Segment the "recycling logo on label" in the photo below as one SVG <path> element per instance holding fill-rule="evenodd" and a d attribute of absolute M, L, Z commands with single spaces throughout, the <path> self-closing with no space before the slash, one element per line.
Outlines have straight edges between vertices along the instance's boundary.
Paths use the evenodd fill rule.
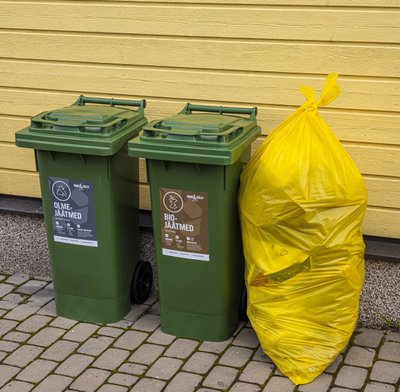
<path fill-rule="evenodd" d="M 57 181 L 53 183 L 52 188 L 52 192 L 55 198 L 59 200 L 60 201 L 67 201 L 71 196 L 71 191 L 67 183 L 66 183 L 62 181 Z"/>
<path fill-rule="evenodd" d="M 165 194 L 163 198 L 163 202 L 164 206 L 168 211 L 172 213 L 176 213 L 180 212 L 183 208 L 184 203 L 182 198 L 178 193 L 170 191 Z"/>

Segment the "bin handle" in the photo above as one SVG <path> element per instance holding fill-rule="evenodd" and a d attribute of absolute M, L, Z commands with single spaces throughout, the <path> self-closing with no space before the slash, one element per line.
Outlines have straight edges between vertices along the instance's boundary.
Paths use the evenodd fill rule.
<path fill-rule="evenodd" d="M 75 105 L 82 106 L 83 106 L 87 103 L 91 103 L 108 105 L 113 106 L 117 105 L 120 106 L 131 106 L 138 107 L 143 110 L 146 106 L 146 101 L 145 99 L 139 100 L 129 100 L 121 99 L 107 98 L 103 98 L 89 97 L 81 95 L 75 103 Z"/>
<path fill-rule="evenodd" d="M 226 107 L 222 106 L 202 105 L 198 105 L 187 103 L 181 113 L 185 114 L 189 114 L 193 111 L 208 112 L 212 112 L 222 114 L 226 113 L 229 114 L 246 114 L 250 115 L 250 118 L 255 120 L 257 113 L 257 107 L 248 108 L 238 107 Z"/>

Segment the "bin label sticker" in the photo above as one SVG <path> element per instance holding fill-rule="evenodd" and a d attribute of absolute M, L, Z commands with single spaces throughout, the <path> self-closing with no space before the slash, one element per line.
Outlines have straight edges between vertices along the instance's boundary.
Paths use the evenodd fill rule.
<path fill-rule="evenodd" d="M 165 255 L 179 258 L 203 261 L 209 261 L 208 228 L 208 197 L 206 192 L 193 192 L 174 189 L 160 188 L 160 201 L 162 248 L 162 254 Z"/>
<path fill-rule="evenodd" d="M 70 244 L 93 247 L 98 247 L 98 243 L 96 237 L 96 232 L 94 206 L 94 193 L 92 183 L 85 181 L 74 180 L 63 178 L 49 177 L 48 180 L 51 197 L 51 212 L 54 237 L 54 241 Z"/>

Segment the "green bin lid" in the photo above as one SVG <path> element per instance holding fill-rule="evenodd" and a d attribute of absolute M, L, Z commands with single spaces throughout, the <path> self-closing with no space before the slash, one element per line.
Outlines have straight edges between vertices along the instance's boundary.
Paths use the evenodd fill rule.
<path fill-rule="evenodd" d="M 84 97 L 82 95 L 73 105 L 52 111 L 42 112 L 31 119 L 31 126 L 16 132 L 16 142 L 17 146 L 44 150 L 93 155 L 107 156 L 112 155 L 119 151 L 128 140 L 136 135 L 147 122 L 144 114 L 145 100 L 138 101 Z M 137 106 L 138 110 L 117 107 L 113 105 Z M 86 105 L 86 103 L 93 103 L 98 105 Z"/>
<path fill-rule="evenodd" d="M 253 141 L 260 135 L 261 130 L 256 121 L 257 108 L 232 108 L 217 106 L 193 105 L 187 104 L 182 112 L 177 115 L 154 121 L 145 126 L 139 136 L 136 137 L 128 142 L 128 152 L 130 156 L 142 157 L 150 159 L 207 164 L 228 165 L 237 161 L 248 146 Z M 234 114 L 250 114 L 249 118 L 242 117 Z M 204 113 L 191 113 L 197 110 Z"/>

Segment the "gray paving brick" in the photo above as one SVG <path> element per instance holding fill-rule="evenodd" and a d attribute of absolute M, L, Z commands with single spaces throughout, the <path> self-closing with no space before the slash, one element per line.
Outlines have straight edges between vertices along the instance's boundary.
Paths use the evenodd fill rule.
<path fill-rule="evenodd" d="M 155 303 L 151 306 L 147 312 L 150 314 L 152 314 L 160 316 L 161 311 L 160 310 L 160 304 L 161 303 L 157 302 Z"/>
<path fill-rule="evenodd" d="M 343 361 L 343 357 L 340 353 L 340 355 L 338 355 L 334 361 L 325 371 L 325 373 L 331 373 L 331 374 L 336 372 L 340 364 L 341 365 Z"/>
<path fill-rule="evenodd" d="M 381 347 L 378 355 L 379 359 L 397 362 L 400 362 L 400 343 L 394 342 L 385 342 Z"/>
<path fill-rule="evenodd" d="M 399 381 L 400 375 L 400 364 L 392 362 L 383 361 L 379 360 L 380 361 L 375 362 L 371 372 L 370 379 L 374 381 L 377 381 L 385 383 L 389 383 L 393 384 Z"/>
<path fill-rule="evenodd" d="M 275 376 L 269 380 L 264 389 L 263 392 L 290 392 L 294 390 L 295 385 L 287 378 Z"/>
<path fill-rule="evenodd" d="M 386 336 L 386 341 L 389 341 L 400 342 L 400 332 L 388 332 Z"/>
<path fill-rule="evenodd" d="M 163 389 L 166 383 L 164 381 L 148 378 L 143 378 L 138 381 L 138 382 L 131 390 L 130 392 L 161 392 Z"/>
<path fill-rule="evenodd" d="M 15 286 L 11 285 L 12 284 L 0 283 L 0 298 L 4 297 L 5 296 L 9 293 L 15 289 Z"/>
<path fill-rule="evenodd" d="M 17 373 L 21 370 L 17 367 L 6 365 L 0 364 L 0 387 L 1 387 L 5 384 L 17 374 Z"/>
<path fill-rule="evenodd" d="M 98 368 L 110 370 L 114 370 L 118 368 L 126 359 L 130 355 L 129 351 L 115 348 L 109 348 L 94 362 L 93 366 Z"/>
<path fill-rule="evenodd" d="M 0 352 L 0 363 L 2 363 L 3 359 L 8 356 L 8 353 L 1 351 Z"/>
<path fill-rule="evenodd" d="M 8 340 L 16 342 L 24 342 L 28 340 L 31 336 L 32 335 L 24 332 L 17 332 L 11 331 L 13 332 L 10 332 L 3 337 L 4 340 Z"/>
<path fill-rule="evenodd" d="M 28 299 L 28 302 L 31 303 L 42 306 L 48 303 L 53 300 L 54 300 L 54 291 L 52 288 L 46 287 L 37 292 Z"/>
<path fill-rule="evenodd" d="M 6 334 L 15 327 L 18 323 L 14 321 L 10 320 L 8 320 L 0 319 L 0 337 L 1 337 Z"/>
<path fill-rule="evenodd" d="M 0 309 L 0 319 L 2 315 L 3 316 L 6 312 L 7 314 L 7 310 L 3 309 Z"/>
<path fill-rule="evenodd" d="M 395 386 L 386 384 L 374 382 L 369 382 L 366 386 L 364 390 L 364 392 L 395 392 Z"/>
<path fill-rule="evenodd" d="M 41 356 L 41 358 L 51 360 L 57 361 L 59 362 L 64 360 L 75 350 L 76 350 L 80 343 L 62 340 L 57 341 L 44 352 Z"/>
<path fill-rule="evenodd" d="M 250 358 L 253 353 L 251 349 L 235 346 L 230 346 L 225 352 L 219 360 L 219 364 L 235 367 L 243 367 Z"/>
<path fill-rule="evenodd" d="M 19 347 L 19 344 L 14 342 L 8 341 L 0 340 L 0 351 L 11 352 L 15 350 Z"/>
<path fill-rule="evenodd" d="M 200 388 L 196 391 L 199 392 L 213 392 L 217 391 L 216 389 L 206 388 Z"/>
<path fill-rule="evenodd" d="M 255 361 L 250 361 L 246 366 L 241 374 L 239 378 L 240 381 L 257 384 L 264 384 L 274 369 L 275 367 L 271 364 Z"/>
<path fill-rule="evenodd" d="M 357 367 L 344 365 L 340 370 L 336 378 L 335 383 L 336 385 L 348 388 L 360 389 L 363 385 L 366 379 L 367 375 L 367 370 Z"/>
<path fill-rule="evenodd" d="M 112 384 L 116 384 L 129 387 L 133 385 L 138 379 L 138 377 L 129 374 L 121 373 L 114 373 L 108 380 L 108 382 Z"/>
<path fill-rule="evenodd" d="M 218 358 L 216 354 L 204 352 L 195 352 L 184 365 L 183 370 L 190 372 L 201 374 L 206 374 L 214 364 Z"/>
<path fill-rule="evenodd" d="M 58 328 L 66 329 L 70 329 L 71 328 L 78 323 L 78 321 L 69 319 L 59 316 L 58 315 L 50 324 L 50 326 Z"/>
<path fill-rule="evenodd" d="M 269 356 L 264 353 L 261 347 L 258 347 L 252 359 L 256 361 L 258 361 L 268 363 L 273 363 Z"/>
<path fill-rule="evenodd" d="M 59 375 L 54 375 L 54 374 L 47 377 L 39 384 L 34 388 L 32 392 L 63 392 L 73 380 L 72 378 Z"/>
<path fill-rule="evenodd" d="M 23 345 L 9 355 L 3 362 L 9 365 L 21 367 L 21 368 L 26 366 L 40 355 L 43 349 L 39 347 L 28 345 Z"/>
<path fill-rule="evenodd" d="M 102 336 L 95 335 L 95 336 L 88 339 L 77 351 L 77 352 L 89 355 L 97 356 L 99 355 L 109 347 L 114 340 L 110 337 Z"/>
<path fill-rule="evenodd" d="M 373 329 L 363 328 L 355 332 L 357 333 L 356 334 L 353 343 L 357 345 L 376 348 L 380 343 L 384 335 L 384 332 L 379 330 Z"/>
<path fill-rule="evenodd" d="M 3 297 L 3 300 L 6 301 L 17 304 L 20 304 L 25 301 L 28 297 L 29 296 L 21 294 L 15 293 L 11 293 Z"/>
<path fill-rule="evenodd" d="M 56 309 L 55 300 L 51 300 L 53 301 L 48 302 L 45 306 L 41 307 L 39 311 L 37 313 L 42 315 L 46 315 L 54 317 L 57 315 Z"/>
<path fill-rule="evenodd" d="M 102 335 L 116 338 L 117 337 L 121 335 L 124 331 L 123 329 L 111 327 L 101 327 L 97 332 L 98 335 Z"/>
<path fill-rule="evenodd" d="M 147 369 L 148 368 L 144 365 L 137 364 L 131 363 L 125 363 L 119 368 L 119 372 L 127 373 L 132 375 L 136 375 L 140 376 L 144 374 Z"/>
<path fill-rule="evenodd" d="M 196 348 L 199 344 L 200 343 L 194 340 L 186 339 L 179 338 L 173 342 L 167 350 L 164 355 L 170 357 L 184 359 L 190 356 L 191 354 Z"/>
<path fill-rule="evenodd" d="M 146 333 L 138 331 L 126 331 L 114 344 L 115 347 L 124 349 L 133 350 L 137 348 L 148 336 Z"/>
<path fill-rule="evenodd" d="M 56 362 L 49 361 L 40 359 L 37 359 L 32 362 L 19 373 L 16 378 L 19 380 L 35 383 L 39 383 L 41 381 L 57 366 Z"/>
<path fill-rule="evenodd" d="M 344 360 L 344 364 L 365 367 L 372 367 L 373 361 L 375 354 L 375 350 L 372 348 L 368 348 L 356 346 L 351 346 Z"/>
<path fill-rule="evenodd" d="M 355 390 L 353 389 L 341 388 L 339 387 L 335 387 L 331 389 L 330 392 L 355 392 Z M 357 390 L 356 392 L 358 392 Z"/>
<path fill-rule="evenodd" d="M 41 329 L 42 328 L 48 323 L 51 321 L 51 317 L 39 315 L 33 315 L 31 316 L 16 327 L 16 330 L 29 333 L 34 333 Z"/>
<path fill-rule="evenodd" d="M 178 372 L 165 389 L 165 392 L 190 392 L 194 391 L 201 381 L 202 377 L 196 374 L 183 372 Z"/>
<path fill-rule="evenodd" d="M 123 386 L 110 384 L 104 384 L 106 385 L 102 385 L 97 391 L 98 392 L 127 392 L 128 390 L 128 388 Z"/>
<path fill-rule="evenodd" d="M 132 329 L 138 330 L 146 332 L 152 332 L 156 330 L 160 325 L 160 316 L 151 314 L 145 314 L 137 320 L 132 326 Z"/>
<path fill-rule="evenodd" d="M 258 385 L 247 383 L 241 382 L 237 382 L 230 388 L 230 392 L 259 392 L 261 389 L 262 388 Z"/>
<path fill-rule="evenodd" d="M 60 364 L 55 371 L 55 373 L 67 376 L 76 377 L 81 373 L 93 362 L 95 358 L 86 355 L 78 354 L 73 354 Z"/>
<path fill-rule="evenodd" d="M 5 385 L 2 390 L 2 391 L 7 392 L 27 392 L 31 391 L 34 386 L 33 384 L 15 380 L 13 380 Z M 1 382 L 0 385 L 1 387 Z"/>
<path fill-rule="evenodd" d="M 1 281 L 5 280 L 8 276 L 1 274 L 0 275 L 0 281 Z"/>
<path fill-rule="evenodd" d="M 325 392 L 329 391 L 329 388 L 332 381 L 332 376 L 324 373 L 318 377 L 312 381 L 312 382 L 305 385 L 301 385 L 298 390 L 302 392 Z"/>
<path fill-rule="evenodd" d="M 30 344 L 38 345 L 39 346 L 47 347 L 51 345 L 62 336 L 65 332 L 65 330 L 57 328 L 51 327 L 45 327 L 45 328 L 41 330 L 31 338 L 28 342 Z"/>
<path fill-rule="evenodd" d="M 38 306 L 29 304 L 20 304 L 5 315 L 4 318 L 20 321 L 21 321 L 36 313 L 40 308 Z"/>
<path fill-rule="evenodd" d="M 167 334 L 163 332 L 162 332 L 160 328 L 156 329 L 153 334 L 149 337 L 147 341 L 150 343 L 158 344 L 163 345 L 169 345 L 177 338 L 173 335 Z"/>
<path fill-rule="evenodd" d="M 126 329 L 130 328 L 134 322 L 123 319 L 117 322 L 106 324 L 106 326 L 111 327 Z"/>
<path fill-rule="evenodd" d="M 217 342 L 205 341 L 200 345 L 199 350 L 218 354 L 224 351 L 228 345 L 232 342 L 233 338 L 231 338 L 227 340 L 222 342 Z"/>
<path fill-rule="evenodd" d="M 93 392 L 99 388 L 109 376 L 110 372 L 104 370 L 96 369 L 87 369 L 84 373 L 77 378 L 71 385 L 70 387 L 79 391 L 89 392 Z"/>
<path fill-rule="evenodd" d="M 7 301 L 0 299 L 0 309 L 1 309 L 9 310 L 14 308 L 18 305 L 17 304 Z"/>
<path fill-rule="evenodd" d="M 232 345 L 235 345 L 250 348 L 255 348 L 259 346 L 259 342 L 256 334 L 252 328 L 243 328 L 236 337 L 233 341 Z"/>
<path fill-rule="evenodd" d="M 29 280 L 22 285 L 18 287 L 15 291 L 22 294 L 32 295 L 41 289 L 48 284 L 48 282 L 40 280 Z"/>
<path fill-rule="evenodd" d="M 182 365 L 183 361 L 178 359 L 172 358 L 168 358 L 162 357 L 155 362 L 150 368 L 146 374 L 147 377 L 153 377 L 158 379 L 167 380 L 171 379 Z"/>
<path fill-rule="evenodd" d="M 99 327 L 95 325 L 87 323 L 78 323 L 70 330 L 69 330 L 63 338 L 67 340 L 69 340 L 79 342 L 83 342 L 89 338 Z"/>
<path fill-rule="evenodd" d="M 8 277 L 9 278 L 4 281 L 7 283 L 12 284 L 16 286 L 18 286 L 24 283 L 30 279 L 29 275 L 25 274 L 16 273 Z"/>
<path fill-rule="evenodd" d="M 237 376 L 238 372 L 237 370 L 229 367 L 221 366 L 215 366 L 210 372 L 207 376 L 203 382 L 203 386 L 212 388 L 221 389 L 227 389 L 230 387 Z"/>
<path fill-rule="evenodd" d="M 151 344 L 143 344 L 135 351 L 129 359 L 129 361 L 141 364 L 149 365 L 155 362 L 156 360 L 162 353 L 166 348 L 163 346 Z"/>

